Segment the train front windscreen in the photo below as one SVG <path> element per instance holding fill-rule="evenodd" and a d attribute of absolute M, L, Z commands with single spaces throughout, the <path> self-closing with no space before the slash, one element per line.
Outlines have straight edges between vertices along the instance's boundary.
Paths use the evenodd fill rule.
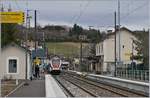
<path fill-rule="evenodd" d="M 60 66 L 60 59 L 53 59 L 52 62 L 52 67 L 55 68 L 59 68 Z"/>

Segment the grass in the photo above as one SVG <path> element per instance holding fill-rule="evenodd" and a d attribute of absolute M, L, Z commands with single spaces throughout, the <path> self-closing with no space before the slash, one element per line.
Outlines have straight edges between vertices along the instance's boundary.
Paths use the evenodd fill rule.
<path fill-rule="evenodd" d="M 48 48 L 48 52 L 51 54 L 64 55 L 62 56 L 68 57 L 79 56 L 80 50 L 80 43 L 70 42 L 47 42 L 46 45 Z M 87 45 L 87 43 L 83 43 L 83 47 Z"/>

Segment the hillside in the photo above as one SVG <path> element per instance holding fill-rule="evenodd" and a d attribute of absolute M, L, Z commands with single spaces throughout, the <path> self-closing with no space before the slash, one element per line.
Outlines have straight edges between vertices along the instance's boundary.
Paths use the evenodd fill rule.
<path fill-rule="evenodd" d="M 73 27 L 66 26 L 52 25 L 47 25 L 43 27 L 38 26 L 37 28 L 37 32 L 35 34 L 35 28 L 31 27 L 29 31 L 28 29 L 29 34 L 28 37 L 29 40 L 35 40 L 35 36 L 38 41 L 42 41 L 43 39 L 43 33 L 44 35 L 45 41 L 50 42 L 80 42 L 79 36 L 82 35 L 86 36 L 85 37 L 84 42 L 96 42 L 100 41 L 103 37 L 104 34 L 102 33 L 99 32 L 101 31 L 94 29 L 85 29 L 80 26 L 76 24 L 74 24 Z M 17 34 L 17 37 L 20 39 L 24 39 L 25 34 L 26 31 L 27 32 L 25 27 L 18 27 L 20 28 Z M 25 32 L 21 32 L 24 31 L 25 31 Z"/>
<path fill-rule="evenodd" d="M 79 56 L 80 50 L 80 43 L 70 42 L 47 42 L 46 45 L 48 48 L 49 55 L 50 54 L 56 54 L 61 55 L 67 57 L 74 57 Z M 88 45 L 87 43 L 83 43 L 83 48 Z"/>

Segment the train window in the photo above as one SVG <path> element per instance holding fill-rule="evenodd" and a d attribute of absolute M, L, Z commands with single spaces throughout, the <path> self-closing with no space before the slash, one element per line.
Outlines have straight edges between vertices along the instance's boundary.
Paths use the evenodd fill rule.
<path fill-rule="evenodd" d="M 52 60 L 52 64 L 59 64 L 60 62 L 60 60 L 58 59 L 56 60 Z"/>

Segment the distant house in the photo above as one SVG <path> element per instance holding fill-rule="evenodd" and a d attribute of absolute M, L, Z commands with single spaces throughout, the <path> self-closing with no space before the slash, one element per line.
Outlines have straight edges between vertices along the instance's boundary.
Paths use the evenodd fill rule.
<path fill-rule="evenodd" d="M 1 58 L 0 73 L 0 78 L 5 78 L 10 79 L 8 78 L 15 79 L 25 79 L 26 75 L 26 49 L 14 43 L 12 43 L 2 48 L 1 54 Z M 31 56 L 29 51 L 27 51 L 27 76 L 28 80 L 31 75 Z"/>
<path fill-rule="evenodd" d="M 27 43 L 23 41 L 21 43 L 22 48 L 23 47 L 27 46 L 25 45 L 27 44 L 29 50 L 31 50 L 31 51 L 35 49 L 35 42 L 33 41 L 29 41 L 28 39 Z M 38 44 L 40 43 L 36 42 L 37 48 L 39 47 Z M 41 47 L 41 46 L 40 45 L 40 47 Z"/>
<path fill-rule="evenodd" d="M 102 72 L 112 72 L 114 71 L 115 59 L 114 60 L 115 56 L 115 33 L 113 32 L 108 34 L 106 39 L 101 42 L 97 43 L 96 48 L 96 55 L 98 59 L 98 63 L 96 65 L 96 71 L 101 73 Z M 134 37 L 134 32 L 133 32 L 128 29 L 124 27 L 120 29 L 120 60 L 121 64 L 131 64 L 132 61 L 131 60 L 132 52 L 135 56 L 137 53 L 137 52 L 134 47 L 135 47 L 135 43 L 134 45 L 133 40 L 137 40 L 135 36 Z M 116 57 L 118 63 L 119 60 L 119 31 L 116 31 Z M 134 62 L 138 63 L 140 62 L 136 61 Z"/>

